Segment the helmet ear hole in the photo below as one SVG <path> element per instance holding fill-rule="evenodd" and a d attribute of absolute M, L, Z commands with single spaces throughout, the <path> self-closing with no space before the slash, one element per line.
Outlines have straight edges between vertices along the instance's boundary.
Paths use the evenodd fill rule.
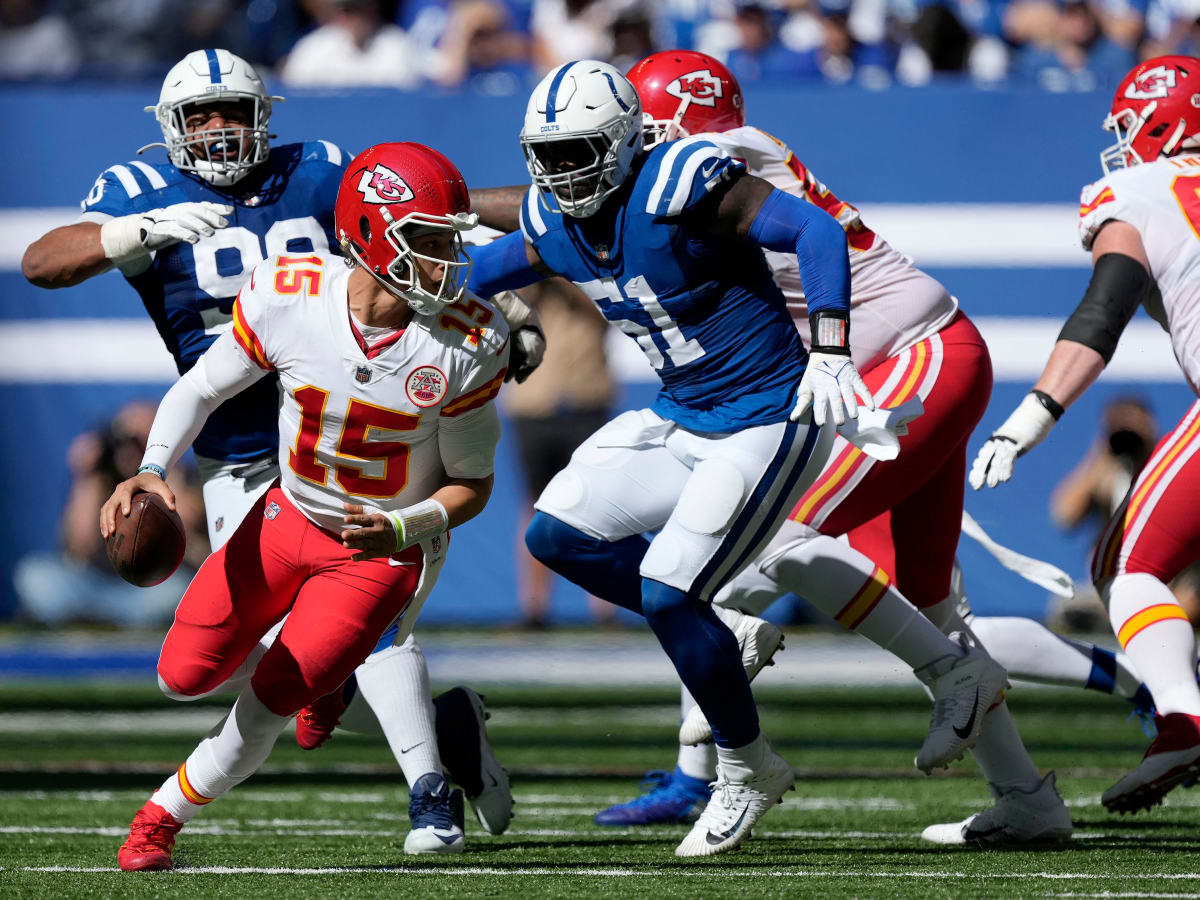
<path fill-rule="evenodd" d="M 359 221 L 359 229 L 364 241 L 369 245 L 371 241 L 371 233 L 370 222 L 366 215 L 361 215 Z"/>

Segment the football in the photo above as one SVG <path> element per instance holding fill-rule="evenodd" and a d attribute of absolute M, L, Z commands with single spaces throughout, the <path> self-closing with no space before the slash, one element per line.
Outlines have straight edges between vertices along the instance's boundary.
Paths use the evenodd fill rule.
<path fill-rule="evenodd" d="M 141 587 L 154 586 L 166 580 L 179 566 L 183 558 L 186 540 L 183 524 L 178 514 L 167 507 L 165 502 L 158 494 L 142 492 L 132 498 L 129 517 L 117 514 L 115 531 L 107 538 L 107 551 L 110 562 L 118 575 L 131 584 Z"/>

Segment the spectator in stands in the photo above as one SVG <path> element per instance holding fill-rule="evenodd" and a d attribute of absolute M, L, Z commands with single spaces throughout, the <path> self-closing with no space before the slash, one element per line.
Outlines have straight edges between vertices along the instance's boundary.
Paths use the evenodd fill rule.
<path fill-rule="evenodd" d="M 1068 0 L 1059 8 L 1051 29 L 1043 30 L 1039 19 L 1039 31 L 1030 43 L 1018 50 L 1014 59 L 1014 75 L 1033 81 L 1050 90 L 1088 90 L 1098 88 L 1111 88 L 1136 62 L 1135 53 L 1111 40 L 1102 33 L 1099 18 L 1091 6 L 1078 0 Z"/>
<path fill-rule="evenodd" d="M 557 66 L 572 60 L 588 58 L 608 60 L 614 52 L 613 29 L 622 15 L 643 5 L 644 0 L 534 0 L 531 19 L 534 65 L 539 73 L 544 73 Z"/>
<path fill-rule="evenodd" d="M 779 30 L 782 23 L 782 11 L 751 0 L 751 2 L 739 2 L 734 20 L 738 35 L 737 45 L 729 51 L 726 61 L 727 66 L 743 85 L 766 80 L 787 80 L 821 76 L 817 47 L 824 39 L 814 35 L 815 39 L 811 44 L 794 49 L 785 45 L 780 38 Z"/>
<path fill-rule="evenodd" d="M 1100 435 L 1083 459 L 1056 487 L 1051 498 L 1051 514 L 1056 524 L 1065 531 L 1087 526 L 1093 533 L 1092 545 L 1097 540 L 1124 499 L 1135 478 L 1148 460 L 1159 438 L 1158 427 L 1151 411 L 1143 399 L 1132 396 L 1114 399 L 1104 408 Z M 1193 566 L 1181 573 L 1170 586 L 1194 623 L 1200 625 L 1200 566 Z M 1070 620 L 1073 616 L 1077 625 L 1086 614 L 1094 614 L 1101 626 L 1108 622 L 1090 585 L 1074 599 L 1063 613 Z"/>
<path fill-rule="evenodd" d="M 178 23 L 186 17 L 186 0 L 64 0 L 63 13 L 79 39 L 86 74 L 123 77 L 146 76 L 159 72 L 163 59 L 172 58 L 174 37 Z"/>
<path fill-rule="evenodd" d="M 38 0 L 0 0 L 0 79 L 61 78 L 71 76 L 78 70 L 81 60 L 80 49 L 65 17 L 48 12 L 45 3 Z"/>
<path fill-rule="evenodd" d="M 1146 13 L 1146 40 L 1140 49 L 1140 57 L 1144 59 L 1167 54 L 1200 55 L 1200 0 L 1150 0 Z"/>
<path fill-rule="evenodd" d="M 281 78 L 290 85 L 339 87 L 362 86 L 385 86 L 413 88 L 421 82 L 423 61 L 403 29 L 383 20 L 378 0 L 325 0 L 328 9 L 317 17 L 325 22 L 297 42 L 281 68 Z"/>
<path fill-rule="evenodd" d="M 511 12 L 505 5 L 497 0 L 461 0 L 450 5 L 444 31 L 430 53 L 430 72 L 434 81 L 445 87 L 463 87 L 489 95 L 509 95 L 525 90 L 533 81 L 533 69 L 529 62 L 529 41 L 527 36 L 515 29 Z"/>
<path fill-rule="evenodd" d="M 97 510 L 118 483 L 132 476 L 139 466 L 155 411 L 154 403 L 132 403 L 122 408 L 105 428 L 78 436 L 69 448 L 67 461 L 72 480 L 61 522 L 62 552 L 30 555 L 19 562 L 14 575 L 20 614 L 36 623 L 53 626 L 74 620 L 128 626 L 154 626 L 169 622 L 194 570 L 209 552 L 200 491 L 186 468 L 176 470 L 169 479 L 188 536 L 184 566 L 165 582 L 152 588 L 138 588 L 120 579 L 111 568 L 98 527 Z"/>
<path fill-rule="evenodd" d="M 546 356 L 537 370 L 522 384 L 508 383 L 500 394 L 503 409 L 513 426 L 527 489 L 526 518 L 532 515 L 532 504 L 555 474 L 565 468 L 575 448 L 608 421 L 614 394 L 614 384 L 608 368 L 605 347 L 607 325 L 594 306 L 578 289 L 557 277 L 521 292 L 538 311 L 547 342 Z M 524 527 L 517 530 L 516 546 L 518 593 L 524 627 L 541 628 L 547 624 L 554 574 L 530 555 L 523 542 Z M 591 597 L 590 604 L 596 620 L 610 620 L 615 608 L 601 600 Z"/>

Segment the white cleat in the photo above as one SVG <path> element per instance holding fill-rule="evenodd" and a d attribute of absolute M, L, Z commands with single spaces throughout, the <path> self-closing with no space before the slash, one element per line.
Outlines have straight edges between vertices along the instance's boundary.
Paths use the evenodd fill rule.
<path fill-rule="evenodd" d="M 675 855 L 681 857 L 709 856 L 736 848 L 750 836 L 751 829 L 764 814 L 781 801 L 783 794 L 794 786 L 794 774 L 792 768 L 782 757 L 772 751 L 767 768 L 759 775 L 746 782 L 732 782 L 726 779 L 718 764 L 718 779 L 713 785 L 712 797 L 689 833 L 675 850 Z"/>
<path fill-rule="evenodd" d="M 952 761 L 962 758 L 966 751 L 974 747 L 982 730 L 984 717 L 989 709 L 1002 699 L 1007 685 L 1007 671 L 978 647 L 971 644 L 965 634 L 959 633 L 950 636 L 965 649 L 965 654 L 957 659 L 944 658 L 924 667 L 916 673 L 930 690 L 934 703 L 928 735 L 914 761 L 917 768 L 929 775 L 934 768 L 947 768 Z"/>
<path fill-rule="evenodd" d="M 1056 788 L 1055 774 L 1050 771 L 1032 791 L 1023 791 L 1018 788 L 1005 790 L 989 785 L 996 802 L 993 806 L 960 822 L 930 825 L 922 833 L 922 839 L 935 844 L 1009 847 L 1060 843 L 1069 840 L 1074 830 L 1070 815 Z"/>
<path fill-rule="evenodd" d="M 732 609 L 714 606 L 714 610 L 738 640 L 743 663 L 748 679 L 752 681 L 765 666 L 773 664 L 773 657 L 783 646 L 783 633 L 779 628 L 760 618 Z M 700 707 L 695 705 L 685 717 L 680 727 L 679 740 L 681 744 L 690 746 L 712 741 L 712 729 Z"/>
<path fill-rule="evenodd" d="M 409 812 L 412 829 L 405 839 L 404 852 L 411 855 L 436 854 L 455 854 L 463 852 L 465 845 L 463 822 L 463 799 L 461 790 L 452 790 L 443 775 L 436 773 L 429 773 L 418 779 L 411 792 Z"/>

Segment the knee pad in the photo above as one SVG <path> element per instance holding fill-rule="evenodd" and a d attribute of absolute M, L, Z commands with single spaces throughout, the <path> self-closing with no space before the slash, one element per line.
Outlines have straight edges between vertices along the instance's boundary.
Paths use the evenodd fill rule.
<path fill-rule="evenodd" d="M 539 496 L 535 505 L 538 510 L 546 510 L 551 513 L 558 512 L 568 513 L 582 508 L 587 495 L 585 482 L 577 473 L 568 467 L 555 474 Z"/>
<path fill-rule="evenodd" d="M 821 532 L 804 523 L 787 518 L 782 524 L 768 545 L 751 565 L 769 577 L 774 578 L 778 565 L 787 558 L 799 556 L 811 540 L 822 536 Z"/>

